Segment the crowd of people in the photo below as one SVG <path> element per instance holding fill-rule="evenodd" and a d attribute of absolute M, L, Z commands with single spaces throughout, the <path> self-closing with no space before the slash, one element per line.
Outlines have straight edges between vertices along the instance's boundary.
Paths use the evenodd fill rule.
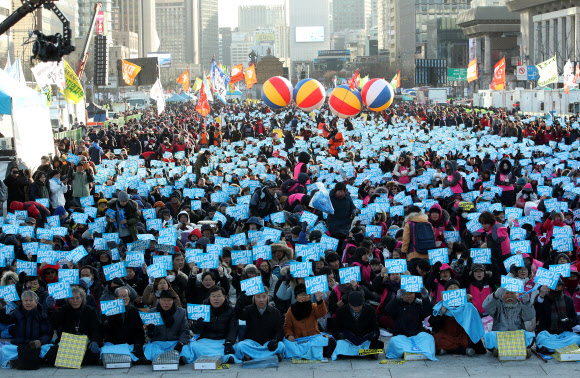
<path fill-rule="evenodd" d="M 435 361 L 440 354 L 498 354 L 498 332 L 524 330 L 526 346 L 544 354 L 580 341 L 577 325 L 580 317 L 579 248 L 575 235 L 580 231 L 579 187 L 580 127 L 575 118 L 519 116 L 508 111 L 400 103 L 381 113 L 366 112 L 346 121 L 333 116 L 326 106 L 309 114 L 293 108 L 275 112 L 259 104 L 214 105 L 208 118 L 199 117 L 193 104 L 170 105 L 161 116 L 152 108 L 122 127 L 87 129 L 83 140 L 56 140 L 54 155 L 44 157 L 34 171 L 11 164 L 0 190 L 7 205 L 0 236 L 0 332 L 5 342 L 0 347 L 1 366 L 26 369 L 55 364 L 62 333 L 87 336 L 88 341 L 82 364 L 100 364 L 102 354 L 124 354 L 139 364 L 150 364 L 167 351 L 179 356 L 180 364 L 190 364 L 203 355 L 221 355 L 224 362 L 239 362 L 270 357 L 320 360 L 358 356 L 361 348 L 375 359 L 383 348 L 386 358 L 400 358 L 406 353 L 416 353 Z M 385 346 L 383 336 L 393 336 Z"/>

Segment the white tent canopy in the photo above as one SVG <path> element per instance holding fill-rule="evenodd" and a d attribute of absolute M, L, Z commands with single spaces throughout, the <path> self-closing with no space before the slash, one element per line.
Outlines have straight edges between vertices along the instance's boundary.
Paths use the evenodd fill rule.
<path fill-rule="evenodd" d="M 34 168 L 40 166 L 40 159 L 43 155 L 54 154 L 53 136 L 49 113 L 45 96 L 10 77 L 6 72 L 0 70 L 0 110 L 0 131 L 7 137 L 14 137 L 14 143 L 17 156 L 28 168 Z"/>

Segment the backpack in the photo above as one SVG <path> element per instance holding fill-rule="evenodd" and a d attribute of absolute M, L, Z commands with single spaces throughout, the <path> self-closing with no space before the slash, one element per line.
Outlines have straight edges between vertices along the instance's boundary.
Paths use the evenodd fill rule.
<path fill-rule="evenodd" d="M 281 189 L 282 193 L 287 196 L 298 193 L 299 193 L 303 192 L 300 190 L 301 186 L 297 180 L 292 179 L 288 179 L 282 184 Z"/>
<path fill-rule="evenodd" d="M 409 224 L 409 228 L 411 231 L 411 236 L 410 245 L 408 251 L 413 251 L 413 249 L 420 254 L 428 254 L 428 251 L 436 248 L 435 236 L 433 228 L 431 224 L 427 222 L 414 222 L 410 221 Z"/>

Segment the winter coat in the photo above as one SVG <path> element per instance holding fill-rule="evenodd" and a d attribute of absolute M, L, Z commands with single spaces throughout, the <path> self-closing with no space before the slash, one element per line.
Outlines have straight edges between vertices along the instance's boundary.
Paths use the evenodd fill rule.
<path fill-rule="evenodd" d="M 196 304 L 202 304 L 209 296 L 209 289 L 206 289 L 197 279 L 197 275 L 190 274 L 188 280 L 187 287 L 185 292 L 185 296 L 187 303 Z M 228 295 L 230 288 L 230 284 L 226 275 L 222 275 L 224 276 L 218 278 L 218 282 L 217 285 L 221 286 L 226 292 L 226 296 Z"/>
<path fill-rule="evenodd" d="M 331 190 L 329 195 L 331 203 L 334 209 L 334 214 L 328 214 L 326 221 L 327 227 L 331 234 L 332 235 L 341 234 L 348 235 L 351 227 L 351 217 L 356 216 L 356 208 L 350 195 L 347 190 L 344 199 L 339 199 L 336 197 L 334 189 Z"/>
<path fill-rule="evenodd" d="M 180 307 L 175 306 L 175 312 L 173 315 L 174 323 L 169 329 L 165 324 L 155 326 L 153 332 L 149 334 L 151 342 L 158 341 L 177 341 L 185 345 L 189 343 L 189 334 L 186 310 Z M 156 307 L 150 309 L 149 313 L 159 312 Z"/>
<path fill-rule="evenodd" d="M 401 251 L 407 255 L 408 262 L 414 258 L 424 258 L 428 259 L 428 255 L 424 254 L 418 254 L 413 247 L 412 250 L 409 249 L 411 241 L 413 237 L 411 228 L 409 226 L 409 222 L 422 223 L 429 223 L 428 216 L 422 213 L 410 213 L 405 219 L 405 224 L 404 228 L 402 246 Z"/>
<path fill-rule="evenodd" d="M 335 338 L 338 338 L 338 334 L 348 331 L 358 337 L 363 337 L 373 332 L 372 340 L 379 337 L 380 333 L 375 310 L 373 307 L 364 303 L 357 319 L 354 318 L 350 305 L 345 305 L 338 309 L 335 319 Z"/>
<path fill-rule="evenodd" d="M 284 331 L 285 337 L 292 336 L 297 339 L 298 338 L 316 335 L 320 333 L 318 326 L 318 319 L 323 317 L 326 315 L 327 311 L 324 301 L 320 301 L 315 304 L 313 302 L 311 313 L 309 317 L 299 320 L 295 318 L 292 312 L 292 308 L 290 307 L 287 312 L 284 324 Z"/>
<path fill-rule="evenodd" d="M 49 198 L 49 189 L 48 191 L 47 183 L 43 183 L 37 180 L 36 180 L 30 185 L 29 196 L 29 200 L 31 201 L 35 201 L 38 199 L 45 198 Z"/>
<path fill-rule="evenodd" d="M 75 199 L 76 198 L 86 197 L 90 195 L 90 184 L 94 180 L 92 172 L 90 169 L 86 169 L 85 171 L 79 172 L 74 171 L 70 176 L 72 179 L 72 190 L 73 188 L 72 195 Z"/>
<path fill-rule="evenodd" d="M 512 306 L 507 305 L 502 298 L 497 298 L 491 293 L 484 301 L 483 306 L 487 314 L 493 317 L 493 326 L 492 331 L 512 331 L 525 329 L 524 322 L 530 321 L 535 317 L 536 313 L 532 301 L 528 301 L 528 303 L 524 303 L 520 301 L 516 301 Z"/>
<path fill-rule="evenodd" d="M 245 307 L 239 317 L 239 319 L 246 322 L 246 328 L 245 339 L 249 339 L 257 342 L 262 345 L 272 340 L 282 341 L 284 337 L 282 316 L 276 308 L 268 305 L 262 315 L 255 304 L 252 304 Z"/>
<path fill-rule="evenodd" d="M 201 176 L 201 168 L 209 165 L 209 161 L 208 160 L 205 156 L 203 152 L 200 152 L 197 157 L 194 167 L 194 172 L 198 181 Z"/>
<path fill-rule="evenodd" d="M 416 336 L 418 333 L 423 332 L 423 327 L 422 323 L 424 319 L 432 313 L 432 305 L 429 298 L 416 299 L 411 303 L 404 302 L 400 297 L 394 296 L 385 308 L 385 315 L 386 315 L 393 319 L 394 323 L 393 331 L 394 335 L 403 335 L 409 337 Z"/>
<path fill-rule="evenodd" d="M 541 332 L 545 330 L 552 334 L 559 334 L 558 330 L 552 328 L 551 326 L 552 306 L 554 299 L 551 294 L 547 294 L 542 302 L 540 296 L 536 297 L 534 304 L 538 324 L 536 330 L 537 333 Z M 565 313 L 560 313 L 559 316 L 560 320 L 567 319 L 560 323 L 560 327 L 565 330 L 571 332 L 573 327 L 577 325 L 577 317 L 572 298 L 562 293 L 565 305 L 566 311 Z"/>
<path fill-rule="evenodd" d="M 124 218 L 127 222 L 128 230 L 134 242 L 137 240 L 137 224 L 140 220 L 139 214 L 138 205 L 134 200 L 129 200 L 125 207 L 118 206 L 119 208 L 124 210 L 125 213 Z M 107 202 L 108 208 L 114 211 L 117 211 L 118 199 L 113 199 Z M 107 233 L 115 232 L 113 223 L 107 221 Z"/>
<path fill-rule="evenodd" d="M 46 314 L 44 313 L 41 305 L 37 305 L 35 309 L 29 311 L 25 310 L 21 305 L 9 314 L 6 314 L 5 309 L 0 311 L 0 323 L 7 325 L 10 324 L 15 324 L 14 337 L 11 341 L 12 344 L 17 345 L 27 344 L 31 341 L 40 340 L 43 345 L 48 344 L 51 342 L 53 334 L 53 329 Z"/>
<path fill-rule="evenodd" d="M 63 332 L 76 335 L 87 335 L 89 342 L 93 341 L 99 343 L 102 341 L 102 337 L 100 329 L 101 323 L 96 310 L 89 306 L 84 304 L 78 309 L 74 309 L 68 303 L 62 307 L 58 308 L 51 318 L 52 326 L 57 333 L 57 339 L 55 343 L 59 342 Z"/>
<path fill-rule="evenodd" d="M 145 341 L 145 334 L 143 328 L 143 324 L 138 309 L 131 305 L 125 307 L 125 313 L 108 316 L 102 315 L 102 329 L 105 342 L 109 342 L 113 344 L 128 344 L 132 345 L 136 344 L 140 345 L 144 345 Z"/>
<path fill-rule="evenodd" d="M 293 259 L 293 251 L 291 248 L 284 244 L 278 243 L 273 243 L 275 244 L 271 244 L 272 252 L 272 258 L 270 261 L 273 266 L 282 266 L 288 263 L 288 261 Z M 279 250 L 283 250 L 284 252 L 284 256 L 279 260 L 275 257 L 276 253 L 275 252 Z"/>
<path fill-rule="evenodd" d="M 210 307 L 210 322 L 202 322 L 194 321 L 193 326 L 193 330 L 195 334 L 199 334 L 200 338 L 204 338 L 216 340 L 225 340 L 230 342 L 233 344 L 236 342 L 239 325 L 233 309 L 226 299 L 220 308 Z M 209 306 L 209 298 L 203 303 Z"/>
<path fill-rule="evenodd" d="M 64 207 L 66 202 L 64 194 L 66 193 L 67 189 L 67 185 L 63 184 L 60 180 L 55 179 L 57 178 L 53 178 L 48 181 L 50 192 L 50 204 L 52 208 L 56 208 L 60 206 Z"/>

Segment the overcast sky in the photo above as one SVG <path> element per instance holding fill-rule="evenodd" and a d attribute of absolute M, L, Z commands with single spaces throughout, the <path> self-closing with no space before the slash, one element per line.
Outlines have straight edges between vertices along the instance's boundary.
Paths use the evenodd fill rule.
<path fill-rule="evenodd" d="M 257 5 L 278 4 L 282 4 L 286 0 L 219 0 L 219 27 L 238 27 L 238 5 Z"/>

